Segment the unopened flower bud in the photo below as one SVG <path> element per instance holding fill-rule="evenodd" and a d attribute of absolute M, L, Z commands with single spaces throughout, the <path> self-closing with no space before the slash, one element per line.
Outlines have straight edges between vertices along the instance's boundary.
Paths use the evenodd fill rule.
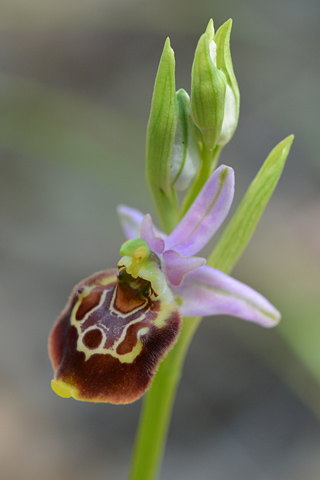
<path fill-rule="evenodd" d="M 230 49 L 230 35 L 232 24 L 231 19 L 222 25 L 215 35 L 212 19 L 211 19 L 204 35 L 200 38 L 195 55 L 192 72 L 191 101 L 191 112 L 193 121 L 201 131 L 205 146 L 211 150 L 217 145 L 225 145 L 231 138 L 237 125 L 239 114 L 239 90 L 233 70 Z"/>
<path fill-rule="evenodd" d="M 224 115 L 226 88 L 226 79 L 222 72 L 220 72 L 216 65 L 216 45 L 214 41 L 214 30 L 212 19 L 209 23 L 205 33 L 201 36 L 196 49 L 192 70 L 191 95 L 191 113 L 193 121 L 200 130 L 202 134 L 203 141 L 206 147 L 211 150 L 217 145 L 222 129 Z"/>
<path fill-rule="evenodd" d="M 171 48 L 169 38 L 165 43 L 159 66 L 155 83 L 147 132 L 146 151 L 146 177 L 151 195 L 160 218 L 168 211 L 172 212 L 172 220 L 170 219 L 164 227 L 169 231 L 173 228 L 176 221 L 177 209 L 177 204 L 174 190 L 171 185 L 170 169 L 170 165 L 178 118 L 178 108 L 176 96 L 175 81 L 175 62 L 173 49 Z"/>
<path fill-rule="evenodd" d="M 190 116 L 190 100 L 189 96 L 185 90 L 181 89 L 176 93 L 178 105 L 178 119 L 175 136 L 170 165 L 170 169 L 171 185 L 178 190 L 186 190 L 197 173 L 201 160 L 199 146 L 198 142 L 196 138 L 195 128 Z"/>
<path fill-rule="evenodd" d="M 159 65 L 154 87 L 152 102 L 147 132 L 146 157 L 146 162 L 147 178 L 151 191 L 156 191 L 160 189 L 168 195 L 170 195 L 171 188 L 170 175 L 170 162 L 177 123 L 178 109 L 175 86 L 175 62 L 173 49 L 171 48 L 169 38 L 165 43 L 163 51 Z"/>

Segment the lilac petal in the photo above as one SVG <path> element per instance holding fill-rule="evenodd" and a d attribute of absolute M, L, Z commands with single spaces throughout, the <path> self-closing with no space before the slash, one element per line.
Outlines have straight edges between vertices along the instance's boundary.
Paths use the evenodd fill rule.
<path fill-rule="evenodd" d="M 122 228 L 127 239 L 131 239 L 136 238 L 140 236 L 140 225 L 143 219 L 144 215 L 139 211 L 133 208 L 129 207 L 125 205 L 120 205 L 117 207 L 117 211 Z"/>
<path fill-rule="evenodd" d="M 168 250 L 163 253 L 163 257 L 165 265 L 165 270 L 167 277 L 169 281 L 172 285 L 180 285 L 185 275 L 204 265 L 207 261 L 203 258 L 199 257 L 183 257 L 178 253 L 172 250 Z"/>
<path fill-rule="evenodd" d="M 280 319 L 280 314 L 270 302 L 257 292 L 248 286 L 213 268 L 208 266 L 203 266 L 185 277 L 181 286 L 173 288 L 174 292 L 181 297 L 182 301 L 181 309 L 184 316 L 204 316 L 222 314 L 232 315 L 253 322 L 257 323 L 265 327 L 271 327 L 276 325 Z"/>
<path fill-rule="evenodd" d="M 230 208 L 233 199 L 234 189 L 234 173 L 232 168 L 222 164 L 211 176 L 206 183 L 190 208 L 183 218 L 167 239 L 166 244 L 166 249 L 173 249 L 184 255 L 193 255 L 200 251 L 208 242 L 217 230 L 225 218 Z"/>
<path fill-rule="evenodd" d="M 144 217 L 141 223 L 140 230 L 140 234 L 141 238 L 145 240 L 152 251 L 156 253 L 161 254 L 164 250 L 165 244 L 164 239 L 159 236 L 156 236 L 154 230 L 151 217 L 148 213 Z"/>

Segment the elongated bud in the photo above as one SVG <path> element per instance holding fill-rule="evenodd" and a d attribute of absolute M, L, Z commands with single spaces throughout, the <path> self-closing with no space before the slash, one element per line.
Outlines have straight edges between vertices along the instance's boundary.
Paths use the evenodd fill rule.
<path fill-rule="evenodd" d="M 146 175 L 149 188 L 156 207 L 161 216 L 162 211 L 175 209 L 175 199 L 173 190 L 171 186 L 170 167 L 177 123 L 178 119 L 178 106 L 176 97 L 175 82 L 175 62 L 173 49 L 171 48 L 169 38 L 165 43 L 159 66 L 155 83 L 149 120 L 147 132 L 146 153 Z"/>
<path fill-rule="evenodd" d="M 231 138 L 237 126 L 239 116 L 240 96 L 238 85 L 234 72 L 232 63 L 230 47 L 230 37 L 232 25 L 232 20 L 228 19 L 218 30 L 214 38 L 216 45 L 216 64 L 219 70 L 224 74 L 226 81 L 226 89 L 224 115 L 222 127 L 218 141 L 218 145 L 225 145 Z"/>
<path fill-rule="evenodd" d="M 195 128 L 190 116 L 190 100 L 189 96 L 185 90 L 181 89 L 176 93 L 178 106 L 178 119 L 171 160 L 170 163 L 170 169 L 171 185 L 178 190 L 186 190 L 195 176 L 199 167 L 201 159 L 199 145 L 196 137 Z"/>
<path fill-rule="evenodd" d="M 231 18 L 221 26 L 215 34 L 212 19 L 209 23 L 205 33 L 200 39 L 196 50 L 192 72 L 191 103 L 191 112 L 193 120 L 200 130 L 206 147 L 211 150 L 217 145 L 225 145 L 231 138 L 237 126 L 239 115 L 239 103 L 240 98 L 238 86 L 233 69 L 230 48 L 230 37 L 232 25 Z"/>
<path fill-rule="evenodd" d="M 201 36 L 196 49 L 192 70 L 191 95 L 191 110 L 192 120 L 202 133 L 203 141 L 206 147 L 211 150 L 217 145 L 221 133 L 224 116 L 226 89 L 226 80 L 224 74 L 217 69 L 216 60 L 216 45 L 214 41 L 214 31 L 213 22 L 211 19 L 205 33 Z"/>

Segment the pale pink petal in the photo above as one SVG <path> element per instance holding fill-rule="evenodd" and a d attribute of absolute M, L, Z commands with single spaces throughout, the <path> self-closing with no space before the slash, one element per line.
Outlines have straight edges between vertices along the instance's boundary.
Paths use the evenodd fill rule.
<path fill-rule="evenodd" d="M 233 169 L 222 164 L 210 177 L 186 214 L 177 226 L 168 237 L 166 241 L 166 249 L 175 250 L 184 255 L 190 256 L 195 254 L 201 250 L 208 242 L 220 226 L 225 218 L 230 208 L 233 199 L 234 191 L 234 174 Z"/>
<path fill-rule="evenodd" d="M 140 226 L 144 216 L 140 211 L 125 205 L 120 205 L 117 207 L 117 211 L 119 218 L 119 220 L 125 235 L 128 240 L 131 239 L 136 238 L 140 236 Z"/>
<path fill-rule="evenodd" d="M 146 214 L 141 222 L 140 231 L 140 237 L 146 241 L 150 249 L 157 254 L 161 254 L 164 250 L 165 245 L 165 241 L 160 237 L 155 235 L 151 217 L 150 214 Z"/>
<path fill-rule="evenodd" d="M 181 307 L 183 315 L 188 316 L 205 316 L 221 314 L 225 314 L 235 316 L 253 322 L 257 323 L 265 327 L 271 327 L 276 325 L 280 319 L 280 313 L 269 301 L 260 294 L 248 286 L 215 269 L 208 266 L 204 266 L 185 276 L 182 285 L 178 287 L 173 287 L 175 294 L 181 297 L 182 303 Z"/>
<path fill-rule="evenodd" d="M 169 281 L 172 285 L 180 285 L 183 279 L 186 274 L 191 272 L 200 267 L 206 263 L 206 259 L 199 257 L 183 257 L 178 253 L 172 250 L 168 250 L 163 253 L 163 256 L 166 274 Z"/>

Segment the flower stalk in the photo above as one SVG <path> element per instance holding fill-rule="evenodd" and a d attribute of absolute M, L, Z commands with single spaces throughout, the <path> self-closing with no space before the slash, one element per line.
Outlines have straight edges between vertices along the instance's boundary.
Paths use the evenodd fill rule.
<path fill-rule="evenodd" d="M 133 453 L 129 480 L 152 480 L 156 478 L 163 456 L 173 407 L 177 389 L 181 376 L 185 357 L 189 346 L 200 322 L 201 317 L 184 319 L 181 331 L 176 345 L 161 364 L 158 371 L 154 382 L 144 398 Z"/>
<path fill-rule="evenodd" d="M 192 184 L 185 196 L 181 207 L 180 218 L 182 218 L 186 213 L 203 187 L 206 181 L 215 169 L 218 163 L 222 147 L 217 145 L 213 150 L 207 149 L 203 144 L 202 157 L 202 163 Z"/>

